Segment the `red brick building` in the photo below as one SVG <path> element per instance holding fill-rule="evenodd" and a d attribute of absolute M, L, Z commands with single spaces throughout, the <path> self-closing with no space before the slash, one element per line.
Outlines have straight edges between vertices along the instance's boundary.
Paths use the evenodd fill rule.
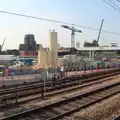
<path fill-rule="evenodd" d="M 38 56 L 38 52 L 36 51 L 20 51 L 19 54 L 20 57 L 37 57 Z"/>

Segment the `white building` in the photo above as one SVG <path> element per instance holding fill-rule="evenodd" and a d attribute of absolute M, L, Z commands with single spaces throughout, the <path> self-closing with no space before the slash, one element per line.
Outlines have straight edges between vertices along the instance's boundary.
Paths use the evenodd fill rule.
<path fill-rule="evenodd" d="M 18 57 L 19 56 L 9 55 L 0 55 L 0 61 L 9 61 L 16 60 Z"/>

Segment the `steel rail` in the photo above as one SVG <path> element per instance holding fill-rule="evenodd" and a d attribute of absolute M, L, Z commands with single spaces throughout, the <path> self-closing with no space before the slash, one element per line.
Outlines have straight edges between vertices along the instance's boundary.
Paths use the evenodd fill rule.
<path fill-rule="evenodd" d="M 21 90 L 17 89 L 16 88 L 14 91 L 13 90 L 11 95 L 11 91 L 10 94 L 7 94 L 3 95 L 4 98 L 9 99 L 14 99 L 16 96 L 17 95 L 13 94 L 14 93 L 16 93 L 16 90 L 17 90 L 17 93 L 18 92 L 22 91 L 21 95 L 20 92 L 17 96 L 17 97 L 21 98 L 19 97 L 23 97 L 37 93 L 40 93 L 41 91 L 40 87 L 42 86 L 39 86 L 35 87 L 37 86 L 34 87 L 32 92 L 30 91 L 26 92 L 28 91 L 23 92 L 24 88 L 23 90 Z M 117 72 L 113 73 L 105 75 L 101 76 L 103 75 L 95 77 L 86 79 L 83 81 L 80 82 L 88 82 L 89 84 L 89 82 L 104 78 L 116 75 L 120 73 L 120 72 Z M 74 82 L 76 83 L 66 84 L 61 85 L 61 89 L 64 88 L 64 87 L 68 87 L 72 85 L 77 85 L 78 84 L 75 80 Z M 54 89 L 57 90 L 57 87 L 56 89 L 54 88 L 47 88 L 47 92 L 53 91 Z M 36 90 L 36 88 L 39 88 L 39 90 Z M 58 85 L 58 89 L 60 89 L 59 87 Z M 2 95 L 0 98 L 2 99 Z M 59 84 L 61 84 L 60 82 Z M 34 91 L 35 89 L 35 93 Z"/>
<path fill-rule="evenodd" d="M 89 99 L 88 99 L 88 103 L 84 104 L 81 105 L 83 106 L 76 106 L 75 108 L 71 107 L 71 109 L 60 113 L 49 117 L 45 119 L 48 120 L 55 120 L 62 117 L 72 113 L 93 104 L 107 98 L 120 92 L 120 82 L 115 82 L 117 83 L 113 83 L 105 85 L 101 87 L 91 89 L 91 90 L 86 92 L 86 91 L 84 92 L 71 97 L 63 99 L 57 102 L 53 103 L 50 104 L 42 107 L 32 108 L 34 109 L 29 109 L 25 111 L 17 113 L 7 117 L 2 118 L 1 120 L 17 120 L 18 118 L 29 117 L 30 115 L 35 113 L 36 115 L 40 110 L 41 112 L 37 115 L 40 115 L 42 111 L 46 111 L 47 113 L 47 110 L 51 109 L 52 111 L 52 109 L 58 107 L 59 109 L 60 105 L 68 105 L 69 107 L 69 103 L 74 102 L 77 100 L 80 100 L 89 97 L 94 97 L 95 93 L 98 93 L 104 95 L 103 97 L 99 96 L 99 99 L 92 99 L 92 101 L 89 101 Z M 102 93 L 106 93 L 104 94 Z M 31 119 L 33 119 L 32 117 Z M 106 94 L 107 93 L 107 96 Z"/>
<path fill-rule="evenodd" d="M 56 94 L 60 94 L 61 93 L 70 91 L 82 88 L 96 84 L 106 81 L 112 78 L 108 78 L 108 79 L 96 81 L 92 81 L 88 80 L 90 81 L 86 84 L 79 85 L 74 87 L 75 88 L 70 88 L 66 90 L 64 90 L 64 91 L 60 89 L 60 90 L 55 92 L 54 90 L 54 92 L 49 94 L 49 93 L 48 91 L 46 96 L 48 96 L 52 95 L 52 96 Z M 25 99 L 26 95 L 28 97 L 30 95 L 32 95 L 36 93 L 38 94 L 42 92 L 40 90 L 42 89 L 37 89 L 39 90 L 35 90 L 34 92 L 27 92 L 19 94 L 17 95 L 18 99 L 19 97 L 18 102 L 20 98 L 24 97 Z M 9 96 L 4 96 L 0 98 L 3 99 L 1 98 L 5 99 L 6 97 L 6 100 L 15 100 L 16 99 L 16 95 L 14 94 Z M 33 96 L 35 97 L 33 98 L 22 101 L 15 103 L 17 104 L 22 104 L 22 103 L 37 99 L 38 98 L 40 98 L 40 96 L 38 97 Z M 106 76 L 102 76 L 100 77 L 104 78 L 116 75 L 117 74 L 119 73 L 117 72 L 118 73 L 114 73 L 110 74 L 105 77 Z M 9 102 L 6 104 L 4 104 L 0 106 L 1 107 L 14 104 L 15 102 Z"/>
<path fill-rule="evenodd" d="M 107 70 L 105 74 L 105 72 L 103 72 L 98 76 L 97 77 L 95 76 L 94 76 L 90 78 L 89 77 L 85 78 L 82 79 L 81 76 L 71 77 L 58 81 L 54 82 L 57 84 L 59 84 L 63 82 L 63 83 L 66 82 L 76 81 L 81 80 L 81 82 L 85 82 L 90 80 L 88 79 L 92 80 L 96 79 L 98 77 L 99 80 L 100 79 L 102 78 L 101 74 L 102 76 L 102 73 L 106 75 L 109 74 L 112 72 L 114 73 L 114 71 L 110 70 L 112 71 L 109 73 Z M 18 92 L 25 90 L 33 89 L 41 87 L 43 87 L 43 83 L 38 83 L 40 84 L 36 83 L 38 84 L 29 85 L 25 86 L 17 87 L 17 91 L 20 91 Z M 4 94 L 8 94 L 16 91 L 16 88 L 13 88 L 9 89 L 5 89 L 0 91 L 0 95 Z M 50 86 L 53 82 L 52 80 L 48 82 L 46 82 L 46 86 Z M 118 71 L 116 71 L 116 70 L 115 68 L 115 72 L 117 72 L 120 70 L 119 68 Z M 100 76 L 101 78 L 99 78 Z"/>
<path fill-rule="evenodd" d="M 60 80 L 62 83 L 62 81 L 66 81 L 69 80 L 67 81 L 72 80 L 74 79 L 75 80 L 79 78 L 79 79 L 83 79 L 83 80 L 90 77 L 95 77 L 97 75 L 103 74 L 107 74 L 111 72 L 118 71 L 120 70 L 120 68 L 114 68 L 116 69 L 112 69 L 105 71 L 101 71 L 94 73 L 89 73 L 88 75 L 84 75 L 84 73 L 82 76 L 76 75 L 78 76 L 74 75 L 76 76 L 67 77 L 65 78 Z M 41 85 L 42 87 L 42 82 L 38 81 L 37 82 L 37 83 L 30 84 L 26 85 L 24 85 L 18 86 L 20 85 L 17 86 L 19 90 L 20 89 L 21 91 L 21 89 L 25 89 L 26 90 L 35 86 L 38 87 L 36 86 Z M 6 93 L 4 92 L 8 93 L 7 92 L 9 93 L 14 91 L 15 89 L 15 87 L 11 88 L 8 88 L 0 90 L 0 95 Z M 53 82 L 53 80 L 49 80 L 49 83 L 47 80 L 48 85 L 50 82 Z"/>
<path fill-rule="evenodd" d="M 120 115 L 115 118 L 112 120 L 120 120 Z"/>
<path fill-rule="evenodd" d="M 55 95 L 60 94 L 71 91 L 84 88 L 85 87 L 92 86 L 92 85 L 107 81 L 113 79 L 110 77 L 111 78 L 108 77 L 107 79 L 96 81 L 91 81 L 85 84 L 74 86 L 76 87 L 69 87 L 65 89 L 64 88 L 57 91 L 49 92 L 46 93 L 45 97 L 51 97 Z M 30 101 L 35 100 L 41 97 L 42 96 L 39 96 L 37 95 L 32 98 L 29 99 L 23 100 L 21 102 L 20 98 L 21 96 L 20 95 L 18 96 L 19 98 L 16 104 L 16 101 L 15 103 L 15 98 L 13 97 L 11 98 L 14 98 L 14 102 L 9 102 L 6 104 L 4 104 L 0 105 L 1 108 L 13 105 L 15 104 L 20 105 L 20 104 L 24 104 Z M 25 99 L 26 96 L 28 98 L 29 96 L 27 95 L 32 95 L 32 93 L 28 94 L 24 94 L 26 95 L 22 94 L 22 95 Z M 33 94 L 37 93 L 38 95 L 40 93 L 40 89 L 39 91 L 35 91 Z"/>

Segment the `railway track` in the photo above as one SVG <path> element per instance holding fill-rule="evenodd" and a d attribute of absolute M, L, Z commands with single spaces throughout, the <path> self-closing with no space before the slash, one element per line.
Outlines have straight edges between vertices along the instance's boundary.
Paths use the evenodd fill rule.
<path fill-rule="evenodd" d="M 120 115 L 118 116 L 114 119 L 112 120 L 120 120 Z"/>
<path fill-rule="evenodd" d="M 75 82 L 75 84 L 77 80 L 78 81 L 82 83 L 83 83 L 96 80 L 96 79 L 100 79 L 114 75 L 120 74 L 119 73 L 119 68 L 116 72 L 116 70 L 111 73 L 111 72 L 104 75 L 104 73 L 103 75 L 101 74 L 97 76 L 90 77 L 88 76 L 87 78 L 83 78 L 83 79 L 79 76 L 75 77 L 71 77 L 68 79 L 59 80 L 55 82 L 53 81 L 46 82 L 46 88 L 48 86 L 49 87 L 50 85 L 50 88 L 53 83 L 54 82 L 55 84 L 55 85 L 63 83 L 64 85 L 64 83 L 68 83 Z M 31 90 L 29 89 L 34 89 L 38 88 L 43 87 L 43 83 L 36 83 L 38 84 L 34 84 L 25 86 L 21 86 L 19 87 L 18 85 L 17 90 L 18 92 L 22 91 Z M 12 93 L 16 91 L 16 86 L 15 88 L 7 89 L 0 90 L 0 95 Z M 103 73 L 105 72 L 101 72 Z"/>
<path fill-rule="evenodd" d="M 110 76 L 113 76 L 119 74 L 120 72 L 117 72 L 113 73 L 101 76 L 91 78 L 87 79 L 83 79 L 85 80 L 82 82 L 87 82 L 86 84 L 78 85 L 79 83 L 78 79 L 76 83 L 76 81 L 74 81 L 71 83 L 67 84 L 63 84 L 60 86 L 54 86 L 54 88 L 49 87 L 46 89 L 48 94 L 47 93 L 48 97 L 50 95 L 59 94 L 66 91 L 66 90 L 64 89 L 68 87 L 70 89 L 67 89 L 67 91 L 74 90 L 76 89 L 85 87 L 96 84 L 112 79 Z M 39 94 L 39 96 L 37 95 L 38 97 L 39 98 L 40 98 L 41 88 L 39 87 L 34 87 L 36 88 L 27 91 L 25 90 L 26 91 L 21 91 L 20 89 L 20 91 L 16 89 L 16 91 L 12 91 L 12 93 L 7 92 L 7 94 L 1 95 L 0 100 L 1 98 L 1 102 L 2 104 L 2 100 L 6 100 L 6 103 L 2 105 L 1 106 L 1 107 L 5 105 L 13 104 L 17 101 L 14 100 L 19 99 L 23 99 L 21 98 L 26 97 L 36 94 Z M 98 81 L 98 79 L 103 78 L 105 78 L 108 77 L 107 79 L 101 80 Z M 72 85 L 76 85 L 77 86 L 71 89 L 69 87 L 74 86 Z M 35 96 L 32 98 L 31 99 L 32 100 L 38 98 L 36 97 Z M 19 101 L 19 102 L 16 103 L 22 103 L 23 101 Z M 25 100 L 29 102 L 30 99 Z M 57 92 L 53 92 L 56 90 Z M 95 81 L 96 79 L 97 81 Z M 60 89 L 61 87 L 61 91 Z M 24 100 L 24 101 L 24 102 L 26 101 Z M 58 88 L 58 91 L 57 90 Z"/>
<path fill-rule="evenodd" d="M 101 86 L 92 89 L 88 91 L 83 91 L 85 92 L 75 94 L 68 97 L 69 96 L 65 96 L 57 101 L 58 102 L 49 103 L 47 106 L 46 104 L 42 106 L 31 109 L 26 110 L 12 115 L 7 117 L 2 118 L 1 120 L 31 120 L 35 119 L 40 120 L 52 120 L 63 119 L 61 118 L 77 111 L 85 108 L 100 101 L 112 96 L 120 92 L 120 82 L 114 82 L 116 83 L 111 83 Z"/>
<path fill-rule="evenodd" d="M 17 95 L 16 95 L 16 90 L 14 93 L 5 95 L 0 97 L 2 98 L 0 99 L 4 99 L 8 100 L 6 102 L 1 104 L 0 107 L 10 106 L 15 104 L 16 102 L 16 98 L 17 100 L 17 105 L 20 104 L 21 104 L 37 99 L 41 97 L 40 92 L 41 94 L 41 90 L 40 88 L 36 89 L 34 87 L 34 91 L 21 91 L 21 94 L 18 90 L 19 94 L 17 92 Z M 69 83 L 69 86 L 67 83 L 66 87 L 64 83 L 62 87 L 61 85 L 62 88 L 58 90 L 55 91 L 49 91 L 49 89 L 51 90 L 51 88 L 48 89 L 47 90 L 46 96 L 49 97 L 49 96 L 51 97 L 57 94 L 64 93 L 66 92 L 75 90 L 84 88 L 90 86 L 97 84 L 99 84 L 103 82 L 111 80 L 112 78 L 114 78 L 109 76 L 113 76 L 120 73 L 118 72 L 110 74 L 108 74 L 103 76 L 95 77 L 94 80 L 102 77 L 103 78 L 108 77 L 108 78 L 101 80 L 97 81 L 99 80 L 95 81 L 90 81 L 90 80 L 89 78 L 89 82 L 81 85 L 77 85 L 73 87 L 71 87 Z M 85 80 L 88 81 L 88 79 Z M 64 88 L 67 87 L 69 88 Z M 77 82 L 76 84 L 78 84 Z"/>
<path fill-rule="evenodd" d="M 87 82 L 88 80 L 94 80 L 95 79 L 96 81 L 96 78 L 100 79 L 100 77 L 103 78 L 104 76 L 105 74 L 107 76 L 109 74 L 113 73 L 113 74 L 117 72 L 119 72 L 120 68 L 116 68 L 118 69 L 113 69 L 105 71 L 95 73 L 91 73 L 87 75 L 78 76 L 80 75 L 76 76 L 68 77 L 64 79 L 57 80 L 55 83 L 56 84 L 62 83 L 66 83 L 67 81 L 67 83 L 73 81 L 81 80 L 81 82 Z M 37 81 L 37 83 L 30 84 L 24 85 L 19 85 L 21 86 L 18 85 L 14 87 L 10 88 L 1 89 L 0 91 L 0 95 L 4 94 L 8 94 L 16 91 L 16 87 L 17 87 L 17 91 L 29 90 L 30 89 L 41 87 L 43 87 L 43 82 L 41 81 Z M 46 81 L 46 86 L 51 86 L 49 85 L 53 84 L 54 81 L 52 80 L 48 80 L 50 81 Z M 99 76 L 96 77 L 97 74 Z M 102 76 L 100 75 L 104 75 Z M 90 78 L 91 76 L 91 79 Z"/>

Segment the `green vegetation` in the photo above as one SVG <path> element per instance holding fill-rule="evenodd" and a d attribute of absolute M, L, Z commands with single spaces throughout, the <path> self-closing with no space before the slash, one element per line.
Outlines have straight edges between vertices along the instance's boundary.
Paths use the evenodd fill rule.
<path fill-rule="evenodd" d="M 98 45 L 97 40 L 93 40 L 92 43 L 85 41 L 84 43 L 84 47 L 94 47 L 99 46 L 99 43 Z"/>

